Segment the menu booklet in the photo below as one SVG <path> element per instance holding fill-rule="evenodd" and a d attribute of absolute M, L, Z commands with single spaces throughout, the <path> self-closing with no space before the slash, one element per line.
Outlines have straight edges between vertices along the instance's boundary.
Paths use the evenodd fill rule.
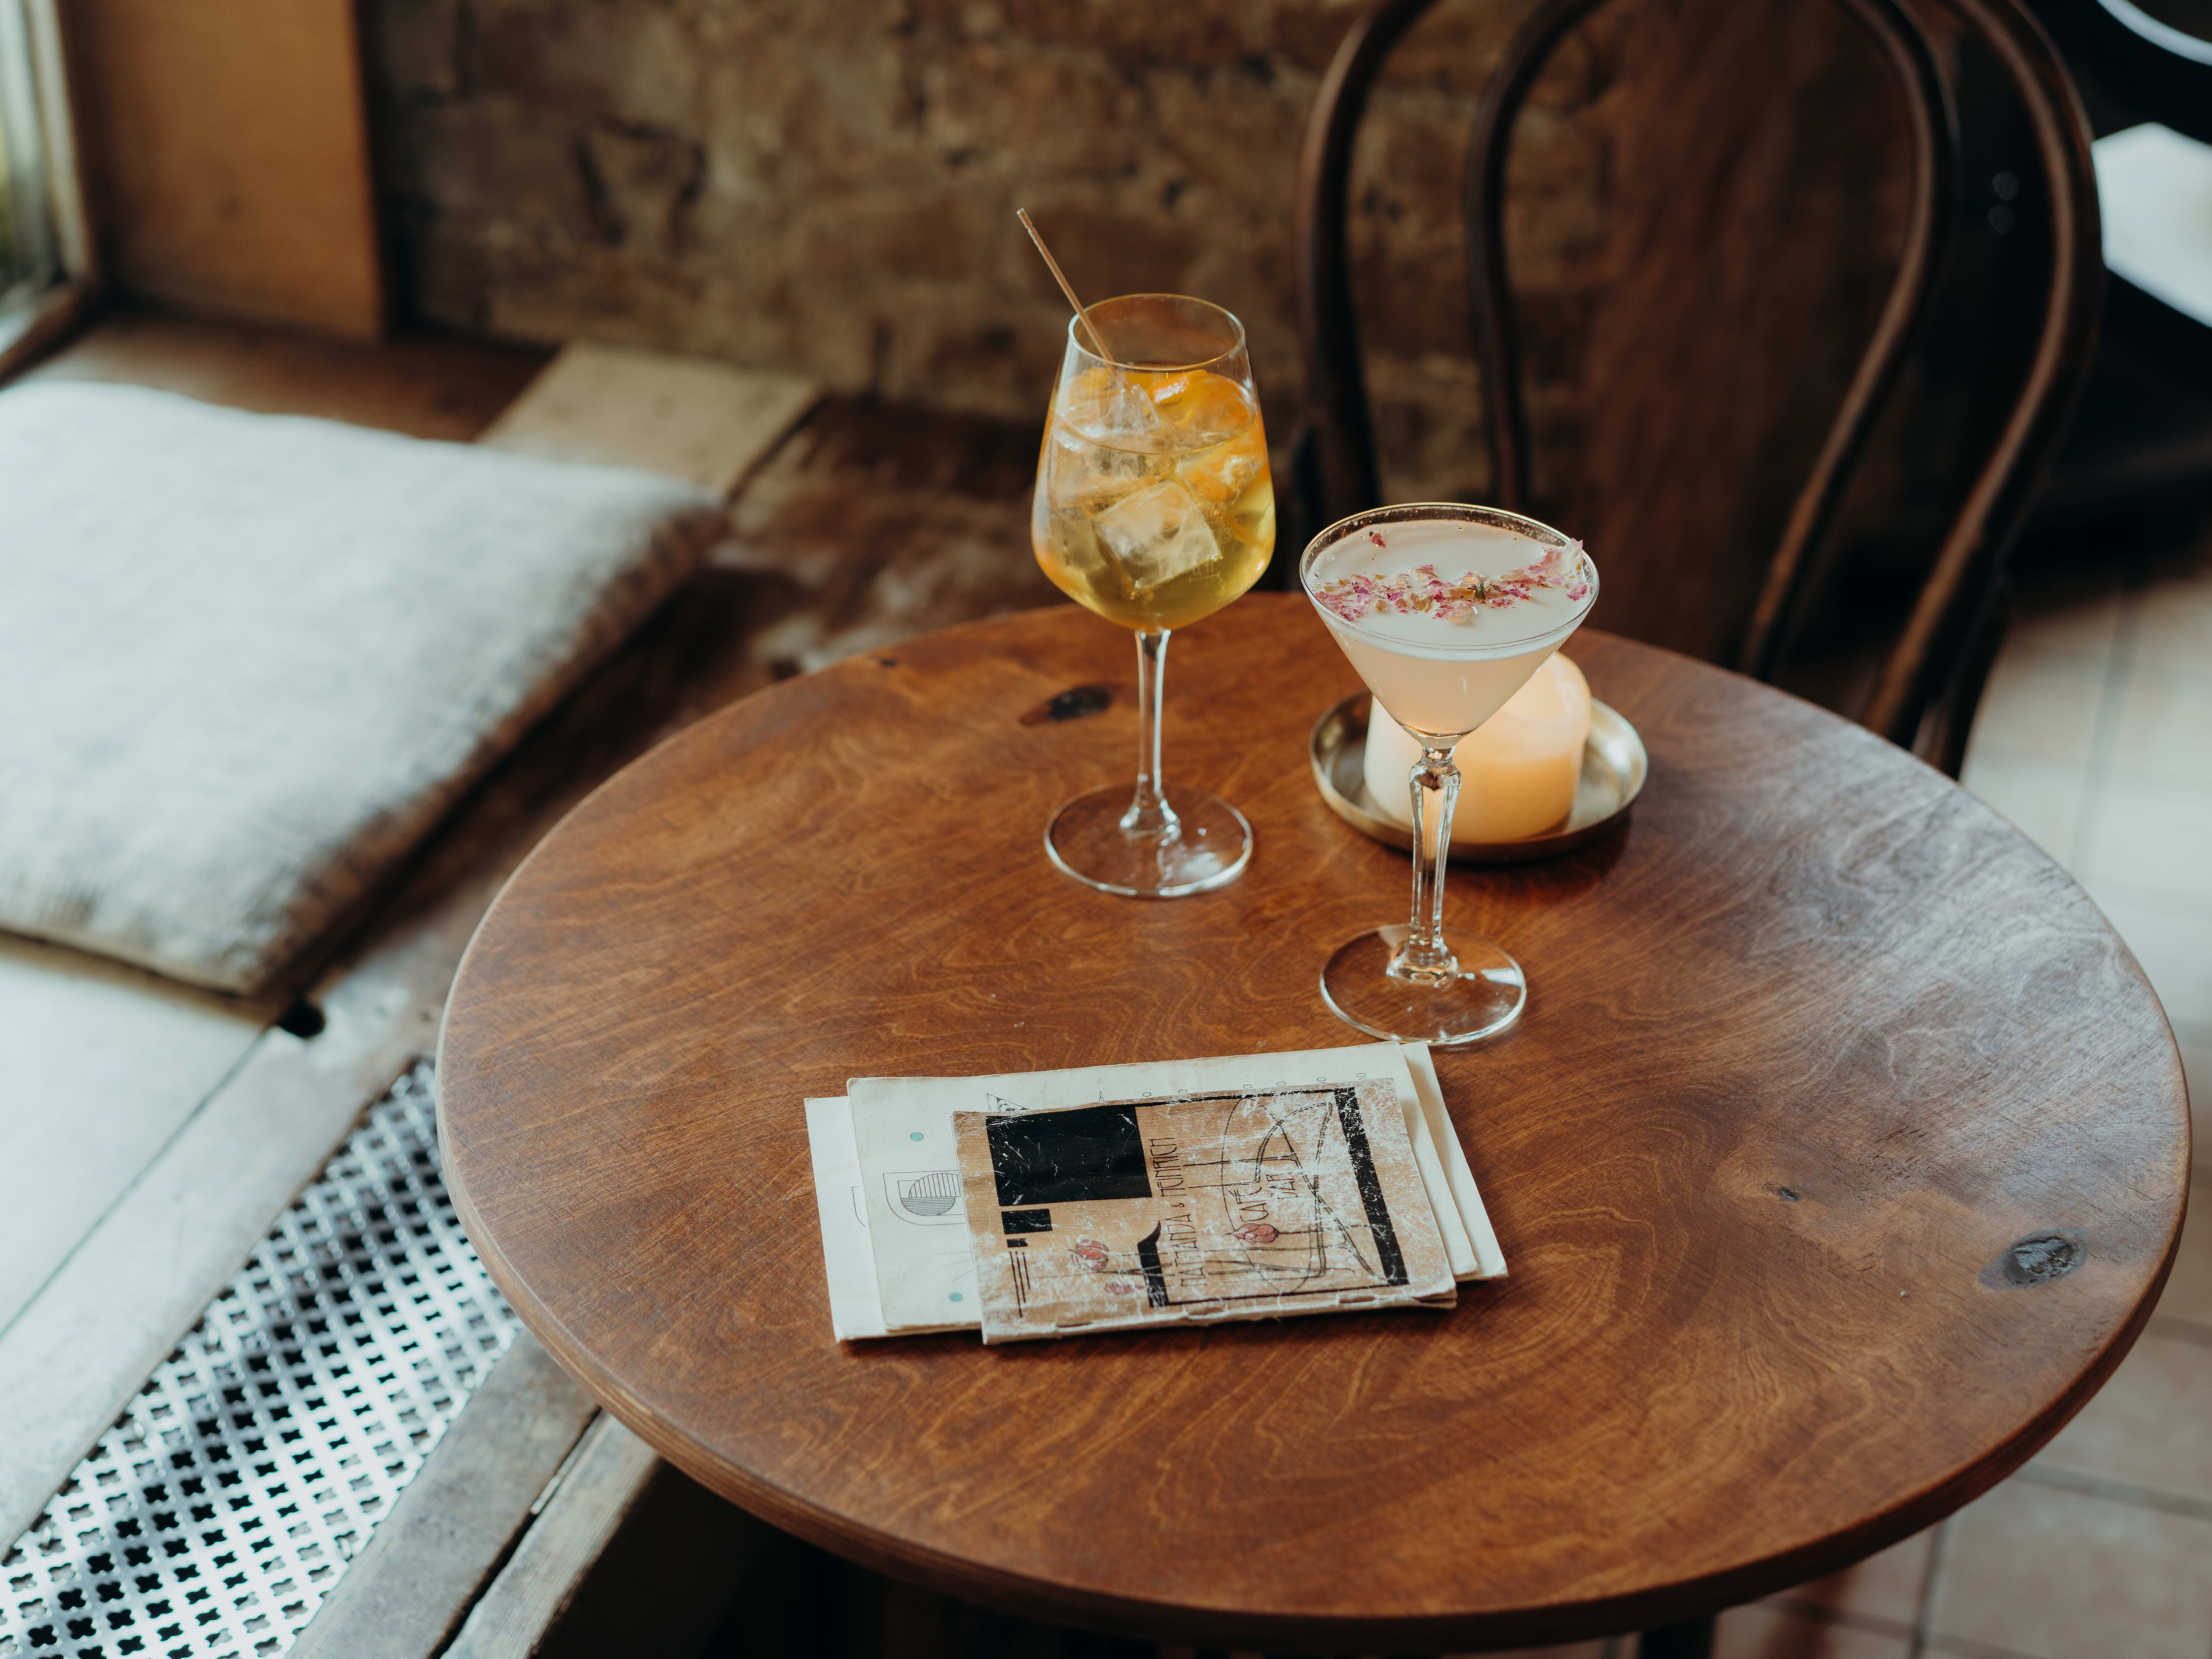
<path fill-rule="evenodd" d="M 847 1097 L 806 1103 L 835 1329 L 842 1340 L 980 1327 L 987 1343 L 1146 1326 L 1407 1305 L 1450 1305 L 1455 1279 L 1499 1276 L 1505 1266 L 1443 1104 L 1425 1048 L 1382 1045 L 967 1079 L 856 1079 Z"/>

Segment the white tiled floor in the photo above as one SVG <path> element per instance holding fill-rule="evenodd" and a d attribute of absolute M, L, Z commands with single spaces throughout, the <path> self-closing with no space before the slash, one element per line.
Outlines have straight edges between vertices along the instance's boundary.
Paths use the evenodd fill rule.
<path fill-rule="evenodd" d="M 2199 1169 L 2212 1162 L 2212 1138 L 2203 1134 L 2212 1107 L 2212 537 L 2191 556 L 2113 580 L 2105 590 L 2058 593 L 2028 600 L 2008 634 L 1978 717 L 1962 781 L 2081 878 L 2130 944 L 2165 1005 L 2191 1073 L 2200 1139 Z"/>
<path fill-rule="evenodd" d="M 2177 1266 L 2148 1330 L 2101 1393 L 2027 1468 L 1946 1522 L 1844 1573 L 1722 1617 L 1717 1659 L 2206 1659 L 2212 1655 L 2212 536 L 2193 560 L 2026 603 L 2008 633 L 1976 723 L 1962 781 L 2080 878 L 2136 953 L 2172 1022 L 2191 1087 L 2197 1139 L 2192 1210 Z M 1548 1659 L 1633 1659 L 1632 1640 L 1547 1650 Z"/>
<path fill-rule="evenodd" d="M 1938 1653 L 2023 1655 L 2040 1659 L 2202 1659 L 2212 1644 L 2212 1520 L 2017 1479 L 2002 1486 L 1946 1523 L 1946 1548 L 1930 1601 L 1927 1646 Z"/>

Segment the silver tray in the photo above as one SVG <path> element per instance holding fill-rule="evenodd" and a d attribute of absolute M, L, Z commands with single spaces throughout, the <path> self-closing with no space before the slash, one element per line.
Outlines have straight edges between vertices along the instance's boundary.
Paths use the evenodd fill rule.
<path fill-rule="evenodd" d="M 1627 817 L 1648 775 L 1648 756 L 1638 732 L 1626 719 L 1606 704 L 1593 698 L 1590 725 L 1574 805 L 1565 823 L 1533 836 L 1491 843 L 1452 837 L 1453 860 L 1504 864 L 1561 854 L 1594 840 Z M 1411 832 L 1380 813 L 1364 784 L 1364 748 L 1371 699 L 1364 690 L 1335 703 L 1322 714 L 1310 735 L 1310 757 L 1316 783 L 1324 800 L 1339 817 L 1377 841 L 1411 851 Z"/>

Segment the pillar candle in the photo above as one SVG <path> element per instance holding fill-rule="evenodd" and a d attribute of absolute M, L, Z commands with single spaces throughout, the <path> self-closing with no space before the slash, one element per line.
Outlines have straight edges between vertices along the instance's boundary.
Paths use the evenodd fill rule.
<path fill-rule="evenodd" d="M 1452 831 L 1455 843 L 1502 842 L 1537 835 L 1564 821 L 1572 810 L 1589 724 L 1591 699 L 1584 676 L 1566 657 L 1555 653 L 1485 725 L 1460 741 L 1454 756 L 1463 778 Z M 1408 776 L 1420 753 L 1419 743 L 1377 708 L 1370 714 L 1364 760 L 1366 789 L 1380 812 L 1402 827 L 1411 829 Z M 1434 817 L 1427 828 L 1433 844 Z"/>

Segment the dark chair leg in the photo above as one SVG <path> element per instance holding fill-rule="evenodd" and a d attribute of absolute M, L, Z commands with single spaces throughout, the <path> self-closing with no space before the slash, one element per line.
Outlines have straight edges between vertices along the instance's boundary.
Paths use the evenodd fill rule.
<path fill-rule="evenodd" d="M 1306 542 L 1334 520 L 1327 510 L 1321 471 L 1318 434 L 1310 421 L 1295 430 L 1289 449 L 1287 475 L 1276 481 L 1277 526 L 1275 556 L 1256 585 L 1261 591 L 1296 592 L 1302 590 L 1297 567 Z"/>
<path fill-rule="evenodd" d="M 1715 1618 L 1709 1616 L 1645 1632 L 1638 1638 L 1637 1651 L 1638 1659 L 1711 1659 L 1715 1640 Z"/>

